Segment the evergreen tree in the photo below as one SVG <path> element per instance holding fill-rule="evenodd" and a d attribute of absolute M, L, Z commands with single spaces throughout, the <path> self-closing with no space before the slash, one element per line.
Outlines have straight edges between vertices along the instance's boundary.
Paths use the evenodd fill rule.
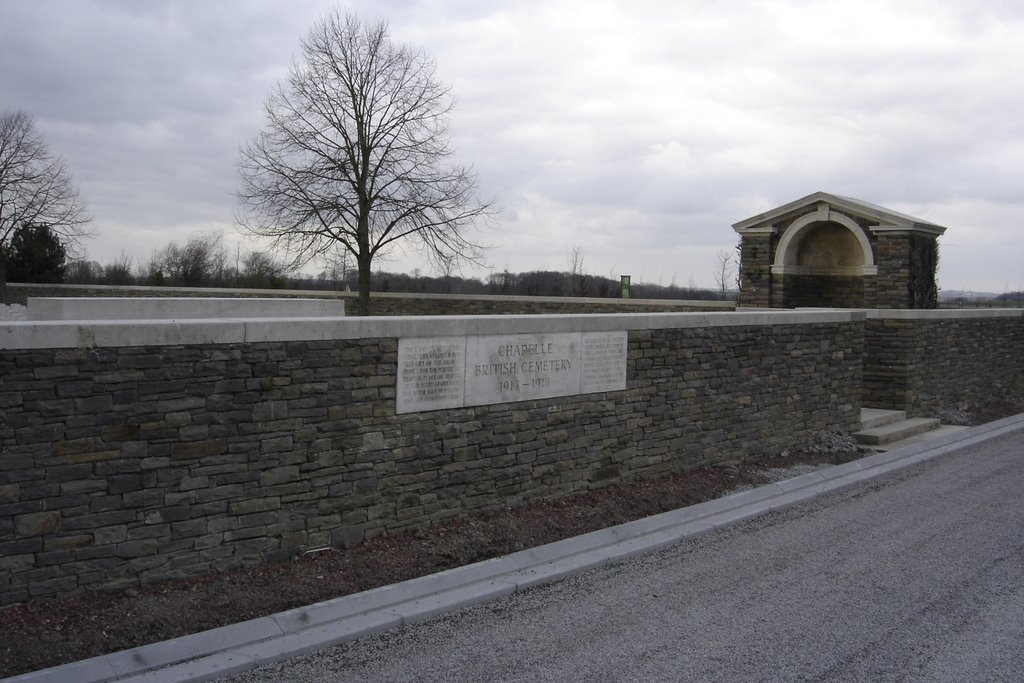
<path fill-rule="evenodd" d="M 10 243 L 10 255 L 7 268 L 9 281 L 39 283 L 63 283 L 66 264 L 66 250 L 60 239 L 48 226 L 31 224 L 20 227 L 15 231 Z"/>

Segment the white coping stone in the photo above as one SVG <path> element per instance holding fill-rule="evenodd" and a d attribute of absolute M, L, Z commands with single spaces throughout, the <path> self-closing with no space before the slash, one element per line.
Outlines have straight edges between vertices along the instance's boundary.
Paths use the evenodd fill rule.
<path fill-rule="evenodd" d="M 397 338 L 624 331 L 635 330 L 827 323 L 841 323 L 865 319 L 864 311 L 839 310 L 800 312 L 778 310 L 753 312 L 541 315 L 523 316 L 420 316 L 296 318 L 288 319 L 130 320 L 115 321 L 34 321 L 0 322 L 0 348 L 15 349 L 122 347 L 200 343 L 214 344 L 378 338 Z"/>
<path fill-rule="evenodd" d="M 109 320 L 148 319 L 159 320 L 225 318 L 280 318 L 344 316 L 344 301 L 335 299 L 216 297 L 29 297 L 26 320 Z"/>
<path fill-rule="evenodd" d="M 1024 317 L 1024 309 L 940 309 L 918 310 L 888 309 L 873 309 L 865 311 L 869 319 L 937 320 L 991 318 L 1003 318 Z"/>

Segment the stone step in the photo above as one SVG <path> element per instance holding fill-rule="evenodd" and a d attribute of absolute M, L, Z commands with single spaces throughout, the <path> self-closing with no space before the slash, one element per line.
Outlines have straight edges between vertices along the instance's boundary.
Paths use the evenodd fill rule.
<path fill-rule="evenodd" d="M 866 430 L 905 420 L 906 420 L 906 412 L 901 410 L 892 410 L 873 408 L 862 408 L 861 413 L 861 429 Z"/>
<path fill-rule="evenodd" d="M 912 418 L 876 427 L 865 429 L 852 435 L 860 442 L 867 445 L 882 445 L 909 438 L 928 431 L 936 429 L 940 426 L 940 420 L 932 418 Z"/>
<path fill-rule="evenodd" d="M 930 441 L 953 436 L 960 432 L 971 428 L 966 426 L 941 425 L 936 429 L 927 431 L 910 438 L 886 444 L 875 444 L 870 447 L 871 450 L 880 451 L 885 451 L 904 447 L 908 445 Z"/>

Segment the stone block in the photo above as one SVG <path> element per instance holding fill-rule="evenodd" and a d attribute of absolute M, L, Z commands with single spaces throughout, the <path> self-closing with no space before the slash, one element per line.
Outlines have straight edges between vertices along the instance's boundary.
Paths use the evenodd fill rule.
<path fill-rule="evenodd" d="M 127 540 L 132 541 L 147 539 L 159 539 L 162 545 L 170 538 L 170 525 L 165 523 L 161 523 L 158 518 L 153 518 L 150 512 L 144 516 L 144 526 L 129 526 Z"/>
<path fill-rule="evenodd" d="M 46 444 L 60 441 L 63 437 L 65 428 L 64 424 L 55 424 L 32 426 L 27 425 L 17 427 L 16 435 L 16 439 L 19 444 Z M 13 416 L 9 416 L 7 419 L 8 424 L 14 423 Z M 28 420 L 34 421 L 33 416 L 26 416 Z"/>
<path fill-rule="evenodd" d="M 0 505 L 14 503 L 20 500 L 20 488 L 18 484 L 6 484 L 4 485 L 0 485 Z"/>
<path fill-rule="evenodd" d="M 235 529 L 223 533 L 223 538 L 224 542 L 234 549 L 236 541 L 262 537 L 266 537 L 266 526 L 259 526 Z"/>
<path fill-rule="evenodd" d="M 171 457 L 175 459 L 200 459 L 208 456 L 224 454 L 227 450 L 227 441 L 224 439 L 213 439 L 201 441 L 173 443 L 171 451 Z"/>
<path fill-rule="evenodd" d="M 205 424 L 200 425 L 192 425 L 181 427 L 178 431 L 178 437 L 181 441 L 190 442 L 206 439 L 210 436 L 210 426 Z"/>
<path fill-rule="evenodd" d="M 143 486 L 143 479 L 141 475 L 133 474 L 107 477 L 107 490 L 110 495 L 117 495 L 140 490 Z"/>
<path fill-rule="evenodd" d="M 139 540 L 127 541 L 117 544 L 116 548 L 119 556 L 125 558 L 137 558 L 155 555 L 159 551 L 160 544 L 158 540 L 154 538 L 148 538 Z"/>
<path fill-rule="evenodd" d="M 209 530 L 208 520 L 204 519 L 187 519 L 182 521 L 171 523 L 171 537 L 174 539 L 199 537 L 207 534 Z"/>
<path fill-rule="evenodd" d="M 126 508 L 145 508 L 164 505 L 165 491 L 158 489 L 143 489 L 130 492 L 123 494 L 123 506 Z"/>
<path fill-rule="evenodd" d="M 75 411 L 79 414 L 107 413 L 111 412 L 113 405 L 112 396 L 103 394 L 84 397 L 75 399 Z"/>
<path fill-rule="evenodd" d="M 79 534 L 79 535 L 52 537 L 44 539 L 44 551 L 47 552 L 62 550 L 74 549 L 88 546 L 93 544 L 94 538 L 92 534 Z"/>
<path fill-rule="evenodd" d="M 179 505 L 177 506 L 168 506 L 146 513 L 144 519 L 147 524 L 154 524 L 170 522 L 179 522 L 189 519 L 191 514 L 188 506 Z"/>
<path fill-rule="evenodd" d="M 265 454 L 282 452 L 291 450 L 293 447 L 293 441 L 291 436 L 279 436 L 281 437 L 268 438 L 261 441 L 260 447 L 260 451 Z"/>
<path fill-rule="evenodd" d="M 38 597 L 63 594 L 73 590 L 78 586 L 77 578 L 73 576 L 67 576 L 29 583 L 28 592 L 32 597 Z"/>
<path fill-rule="evenodd" d="M 115 460 L 121 457 L 121 450 L 101 450 L 99 451 L 92 451 L 73 454 L 68 456 L 68 462 L 73 464 L 86 463 Z"/>
<path fill-rule="evenodd" d="M 51 511 L 42 512 L 19 515 L 15 517 L 15 531 L 18 536 L 31 536 L 49 534 L 54 533 L 60 530 L 62 526 L 62 519 L 59 512 Z"/>
<path fill-rule="evenodd" d="M 127 533 L 128 529 L 126 525 L 117 525 L 115 526 L 103 527 L 93 530 L 93 536 L 95 545 L 103 545 L 119 543 L 127 540 Z"/>
<path fill-rule="evenodd" d="M 24 554 L 20 554 L 4 555 L 0 556 L 0 572 L 18 572 L 30 569 L 35 565 L 35 554 L 29 553 Z"/>
<path fill-rule="evenodd" d="M 235 502 L 231 502 L 228 506 L 228 512 L 232 515 L 244 515 L 254 513 L 281 509 L 281 504 L 280 497 L 273 497 L 258 498 Z"/>
<path fill-rule="evenodd" d="M 130 424 L 119 424 L 117 425 L 111 425 L 102 427 L 100 431 L 100 436 L 104 443 L 131 441 L 138 439 L 139 429 L 138 425 Z"/>
<path fill-rule="evenodd" d="M 0 541 L 0 557 L 4 557 L 21 554 L 33 554 L 43 551 L 43 539 L 40 537 L 26 537 L 7 541 Z"/>
<path fill-rule="evenodd" d="M 293 482 L 299 479 L 300 473 L 298 466 L 287 466 L 264 471 L 259 473 L 259 481 L 261 486 L 270 486 L 289 482 Z"/>
<path fill-rule="evenodd" d="M 202 488 L 197 490 L 197 500 L 201 503 L 207 503 L 217 501 L 223 501 L 241 498 L 244 490 L 242 484 L 228 484 L 207 488 Z"/>

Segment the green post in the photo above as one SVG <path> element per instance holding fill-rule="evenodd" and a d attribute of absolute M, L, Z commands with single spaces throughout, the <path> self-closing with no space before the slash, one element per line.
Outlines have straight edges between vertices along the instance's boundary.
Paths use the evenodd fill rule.
<path fill-rule="evenodd" d="M 630 287 L 630 275 L 621 275 L 621 299 L 629 299 L 630 297 L 629 293 Z"/>

